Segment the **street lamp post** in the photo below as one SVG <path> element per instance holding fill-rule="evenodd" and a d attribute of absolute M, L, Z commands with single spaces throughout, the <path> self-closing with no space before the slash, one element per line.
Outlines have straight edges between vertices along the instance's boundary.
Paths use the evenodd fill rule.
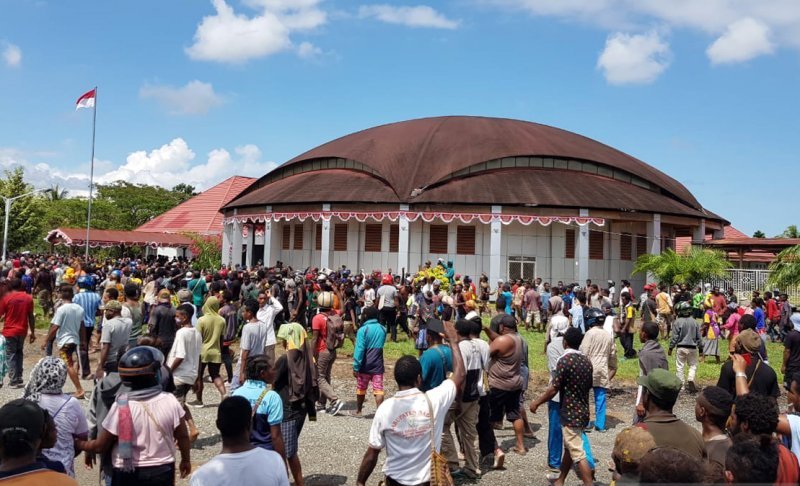
<path fill-rule="evenodd" d="M 2 261 L 5 263 L 7 254 L 7 242 L 10 210 L 13 202 L 19 199 L 39 193 L 51 192 L 53 190 L 48 188 L 49 189 L 39 189 L 14 197 L 8 197 L 2 196 L 5 203 L 5 214 L 4 225 L 3 240 Z"/>

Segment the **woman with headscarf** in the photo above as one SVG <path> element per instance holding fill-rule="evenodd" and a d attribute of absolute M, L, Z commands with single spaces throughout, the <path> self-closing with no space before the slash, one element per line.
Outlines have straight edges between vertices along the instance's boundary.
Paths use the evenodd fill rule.
<path fill-rule="evenodd" d="M 197 329 L 200 333 L 202 338 L 202 344 L 200 358 L 200 370 L 198 375 L 196 391 L 197 399 L 191 406 L 203 407 L 203 391 L 204 385 L 203 380 L 205 369 L 207 368 L 215 386 L 220 394 L 220 401 L 225 398 L 226 392 L 225 386 L 220 374 L 222 362 L 221 339 L 226 328 L 226 320 L 219 314 L 220 304 L 217 297 L 211 296 L 206 301 L 202 308 L 203 314 L 197 321 Z"/>
<path fill-rule="evenodd" d="M 313 364 L 311 349 L 305 329 L 298 323 L 282 324 L 278 330 L 277 337 L 287 352 L 276 361 L 273 388 L 281 397 L 283 404 L 283 419 L 281 427 L 286 457 L 296 485 L 303 486 L 304 482 L 301 465 L 298 454 L 299 437 L 307 415 L 312 422 L 316 420 L 315 402 L 318 398 L 316 368 Z"/>
<path fill-rule="evenodd" d="M 74 438 L 86 439 L 88 435 L 88 423 L 78 400 L 70 395 L 62 392 L 67 376 L 67 366 L 61 359 L 53 357 L 44 357 L 34 366 L 24 393 L 23 398 L 33 401 L 49 413 L 56 425 L 57 439 L 54 447 L 42 451 L 44 456 L 48 459 L 62 463 L 69 476 L 75 477 L 74 464 L 75 453 L 74 444 Z"/>

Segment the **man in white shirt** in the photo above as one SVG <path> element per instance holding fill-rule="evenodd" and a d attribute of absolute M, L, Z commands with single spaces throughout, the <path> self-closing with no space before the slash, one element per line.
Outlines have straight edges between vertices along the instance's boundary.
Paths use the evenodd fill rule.
<path fill-rule="evenodd" d="M 388 450 L 383 472 L 386 476 L 386 484 L 390 486 L 399 484 L 412 485 L 430 482 L 432 440 L 435 450 L 440 451 L 445 417 L 454 400 L 461 392 L 466 375 L 455 329 L 451 324 L 445 322 L 445 334 L 453 356 L 453 375 L 439 386 L 424 393 L 418 388 L 422 385 L 421 366 L 414 356 L 403 356 L 396 363 L 394 372 L 399 391 L 381 404 L 375 413 L 370 432 L 369 445 L 358 472 L 357 485 L 364 486 L 375 468 L 381 451 L 384 447 Z"/>
<path fill-rule="evenodd" d="M 265 351 L 264 353 L 267 357 L 271 366 L 275 364 L 275 354 L 276 336 L 274 326 L 274 321 L 276 316 L 283 311 L 283 306 L 278 299 L 271 297 L 269 290 L 265 290 L 259 293 L 258 298 L 259 307 L 256 317 L 258 320 L 266 325 L 266 334 Z"/>
<path fill-rule="evenodd" d="M 371 281 L 367 280 L 364 284 L 363 299 L 364 303 L 364 307 L 369 307 L 373 306 L 376 296 L 375 290 L 372 288 Z"/>
<path fill-rule="evenodd" d="M 191 441 L 195 440 L 199 434 L 194 421 L 186 404 L 187 393 L 192 390 L 198 375 L 202 342 L 202 338 L 199 332 L 193 327 L 192 322 L 193 307 L 187 303 L 179 306 L 176 310 L 175 321 L 179 328 L 175 335 L 175 339 L 168 356 L 167 363 L 172 373 L 175 386 L 173 393 L 186 412 L 186 419 Z"/>
<path fill-rule="evenodd" d="M 79 379 L 74 358 L 81 343 L 82 328 L 84 311 L 82 307 L 72 302 L 74 294 L 73 288 L 69 286 L 63 286 L 60 291 L 62 305 L 55 311 L 47 337 L 42 345 L 42 350 L 46 349 L 47 344 L 54 341 L 60 357 L 66 363 L 68 375 L 76 389 L 74 396 L 79 399 L 84 399 L 84 391 Z"/>
<path fill-rule="evenodd" d="M 224 399 L 219 405 L 216 423 L 222 439 L 222 448 L 221 453 L 196 470 L 190 480 L 190 486 L 235 486 L 246 485 L 289 486 L 288 476 L 284 462 L 278 453 L 259 447 L 253 446 L 250 441 L 251 417 L 251 403 L 243 397 L 234 396 Z"/>

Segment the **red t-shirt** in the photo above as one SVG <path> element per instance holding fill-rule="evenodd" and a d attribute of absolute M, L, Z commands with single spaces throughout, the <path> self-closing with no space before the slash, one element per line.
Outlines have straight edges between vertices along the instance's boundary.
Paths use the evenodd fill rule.
<path fill-rule="evenodd" d="M 13 291 L 6 295 L 0 302 L 0 316 L 5 316 L 5 323 L 2 332 L 3 337 L 13 337 L 26 336 L 29 328 L 29 322 L 28 318 L 33 311 L 33 300 L 31 296 L 24 292 L 18 291 Z"/>
<path fill-rule="evenodd" d="M 771 320 L 778 320 L 780 317 L 780 311 L 774 299 L 770 299 L 767 301 L 766 310 L 767 317 Z"/>
<path fill-rule="evenodd" d="M 319 336 L 316 343 L 316 349 L 317 353 L 321 353 L 327 349 L 326 343 L 327 333 L 327 318 L 325 314 L 320 313 L 313 317 L 312 322 L 312 331 L 319 331 Z"/>

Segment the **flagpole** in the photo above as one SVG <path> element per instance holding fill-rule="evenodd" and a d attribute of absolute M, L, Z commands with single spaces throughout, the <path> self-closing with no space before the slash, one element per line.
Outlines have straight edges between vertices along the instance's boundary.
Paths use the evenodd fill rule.
<path fill-rule="evenodd" d="M 94 167 L 95 145 L 96 123 L 97 101 L 98 89 L 96 85 L 94 89 L 93 126 L 92 135 L 92 143 L 90 167 L 90 178 L 89 193 L 87 217 L 87 225 L 85 243 L 85 264 L 88 264 L 89 256 L 90 231 L 91 225 L 92 204 L 93 192 L 93 177 Z"/>

